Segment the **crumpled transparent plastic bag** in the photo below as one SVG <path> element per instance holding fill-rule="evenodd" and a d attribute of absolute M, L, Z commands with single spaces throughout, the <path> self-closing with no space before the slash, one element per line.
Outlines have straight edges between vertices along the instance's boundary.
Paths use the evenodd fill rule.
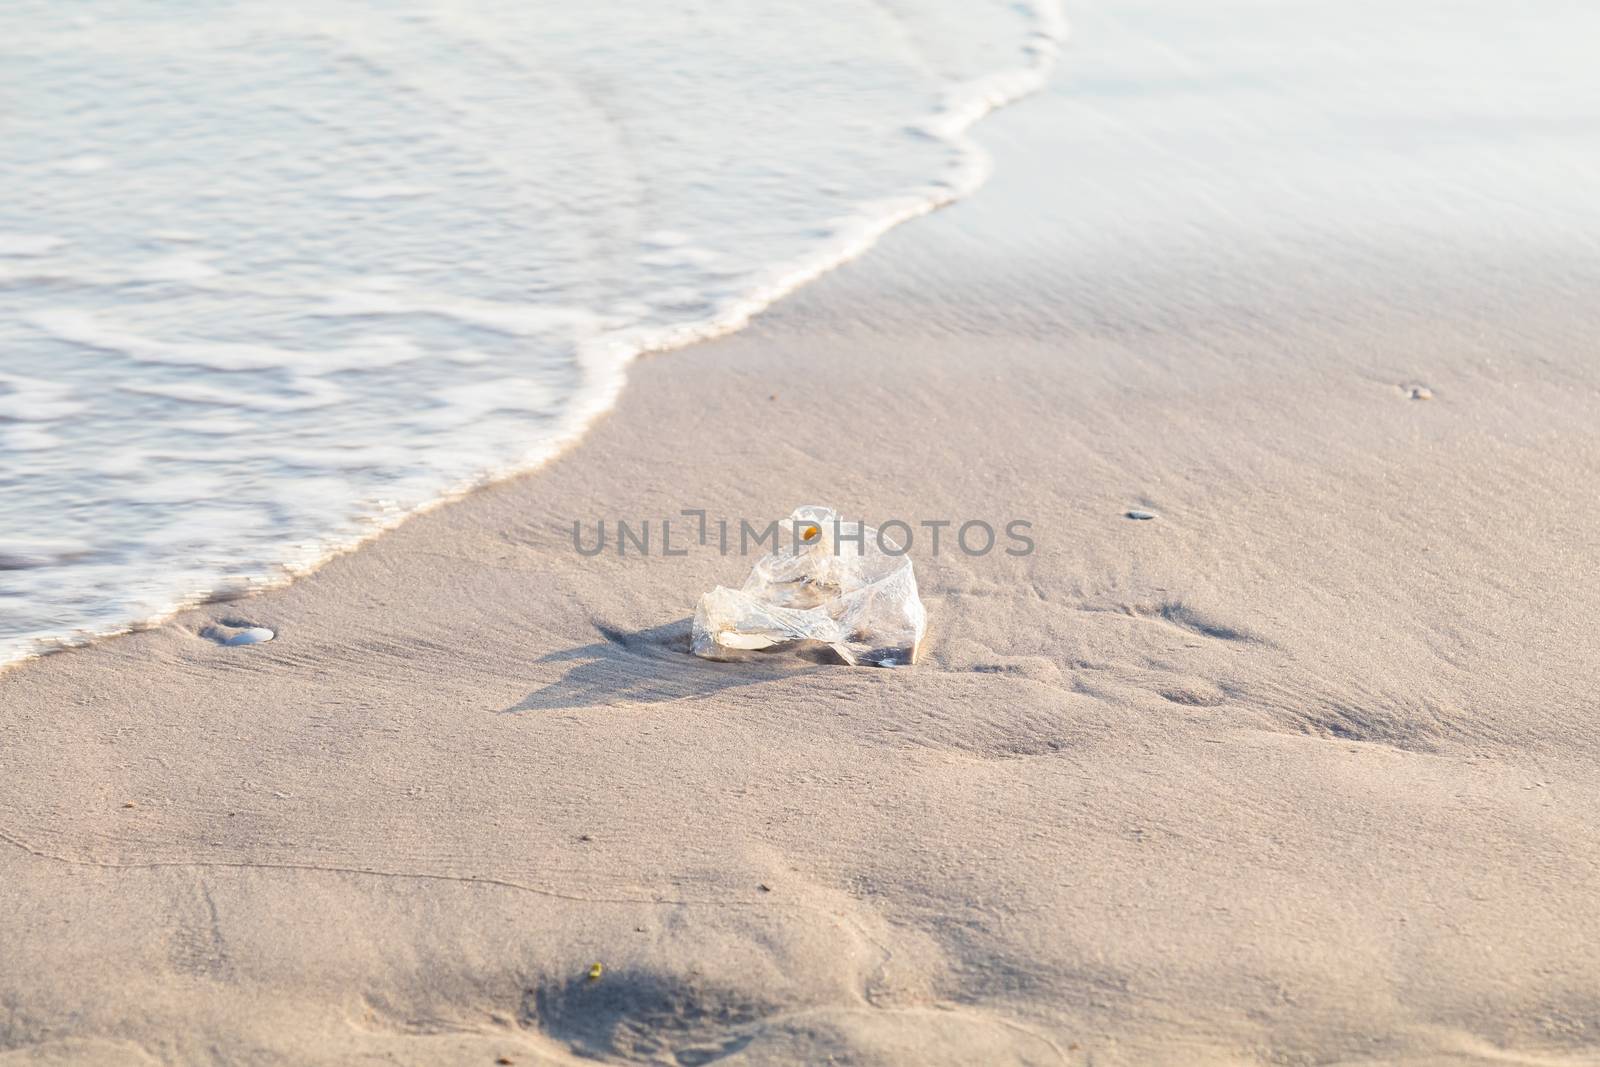
<path fill-rule="evenodd" d="M 847 663 L 892 667 L 912 664 L 926 629 L 926 612 L 919 598 L 911 560 L 895 540 L 864 524 L 842 521 L 832 509 L 806 505 L 793 511 L 787 526 L 780 524 L 779 550 L 760 558 L 741 589 L 717 587 L 700 598 L 693 624 L 692 651 L 709 659 L 737 659 L 743 652 L 794 641 L 813 640 L 829 644 Z"/>

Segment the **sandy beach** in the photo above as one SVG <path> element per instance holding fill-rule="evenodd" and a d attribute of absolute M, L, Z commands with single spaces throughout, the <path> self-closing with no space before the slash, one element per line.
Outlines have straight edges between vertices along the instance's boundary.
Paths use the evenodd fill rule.
<path fill-rule="evenodd" d="M 1070 7 L 1073 41 L 1049 89 L 984 120 L 995 176 L 972 198 L 909 224 L 728 337 L 640 359 L 615 410 L 548 466 L 436 508 L 281 590 L 183 612 L 155 628 L 26 662 L 0 676 L 0 1064 L 138 1063 L 1575 1064 L 1600 1062 L 1600 627 L 1600 210 L 1593 201 L 1594 117 L 1556 121 L 1419 106 L 1408 128 L 1363 109 L 1409 75 L 1361 86 L 1362 13 L 1300 11 L 1307 53 L 1254 63 L 1226 53 L 1225 31 Z M 686 540 L 686 555 L 582 553 L 599 521 L 691 524 L 682 511 L 763 523 L 803 504 L 826 504 L 855 519 L 952 523 L 937 555 L 920 535 L 911 548 L 930 630 L 913 668 L 849 668 L 822 649 L 716 664 L 688 655 L 690 615 L 703 591 L 742 582 L 753 560 Z M 951 551 L 951 533 L 967 521 L 1030 523 L 1031 553 Z M 271 627 L 271 643 L 224 648 L 201 634 L 220 622 Z"/>

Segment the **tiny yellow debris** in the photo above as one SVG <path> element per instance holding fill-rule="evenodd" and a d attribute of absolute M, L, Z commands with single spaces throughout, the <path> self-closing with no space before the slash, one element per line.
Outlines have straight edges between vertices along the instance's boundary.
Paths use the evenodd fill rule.
<path fill-rule="evenodd" d="M 603 972 L 603 967 L 601 963 L 596 962 L 591 965 L 588 972 L 588 979 L 591 981 L 598 980 L 601 976 Z"/>
<path fill-rule="evenodd" d="M 802 531 L 802 540 L 807 543 L 812 541 L 820 534 L 820 528 L 815 525 L 808 525 Z"/>

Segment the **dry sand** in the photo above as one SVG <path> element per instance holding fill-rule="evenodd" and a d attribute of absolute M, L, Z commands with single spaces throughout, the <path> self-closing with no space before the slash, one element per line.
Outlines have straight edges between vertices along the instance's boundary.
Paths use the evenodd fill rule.
<path fill-rule="evenodd" d="M 185 613 L 157 629 L 28 663 L 0 680 L 0 1063 L 557 1063 L 634 1058 L 673 1063 L 1600 1063 L 1600 737 L 1593 686 L 1600 675 L 1600 399 L 1597 213 L 1503 194 L 1539 184 L 1514 166 L 1460 170 L 1461 145 L 1445 136 L 1396 156 L 1388 127 L 1355 122 L 1328 154 L 1382 166 L 1348 186 L 1227 84 L 1213 90 L 1146 31 L 1077 11 L 1075 46 L 1054 89 L 987 122 L 998 175 L 975 199 L 904 229 L 731 338 L 642 361 L 616 411 L 549 467 L 432 512 L 282 591 Z M 859 518 L 1031 520 L 1038 551 L 1023 557 L 913 551 L 932 625 L 919 666 L 897 671 L 839 667 L 820 654 L 721 666 L 687 656 L 687 619 L 702 590 L 742 580 L 749 562 L 696 546 L 686 557 L 578 556 L 572 522 L 675 516 L 683 507 L 760 520 L 825 502 Z M 1181 144 L 1138 91 L 1163 70 L 1190 80 Z M 271 644 L 225 649 L 197 635 L 219 618 L 274 627 Z M 1509 151 L 1590 152 L 1576 139 Z"/>

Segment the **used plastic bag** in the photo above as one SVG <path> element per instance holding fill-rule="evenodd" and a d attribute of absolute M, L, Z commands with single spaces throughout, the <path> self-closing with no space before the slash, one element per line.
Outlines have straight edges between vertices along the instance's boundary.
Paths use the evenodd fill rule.
<path fill-rule="evenodd" d="M 789 527 L 780 531 L 778 550 L 759 559 L 741 590 L 717 587 L 700 598 L 693 624 L 692 651 L 709 659 L 738 658 L 742 651 L 765 648 L 790 641 L 815 640 L 829 644 L 847 663 L 892 667 L 912 664 L 926 628 L 926 613 L 918 594 L 911 561 L 901 545 L 875 528 L 841 520 L 832 509 L 807 505 L 792 512 Z"/>

